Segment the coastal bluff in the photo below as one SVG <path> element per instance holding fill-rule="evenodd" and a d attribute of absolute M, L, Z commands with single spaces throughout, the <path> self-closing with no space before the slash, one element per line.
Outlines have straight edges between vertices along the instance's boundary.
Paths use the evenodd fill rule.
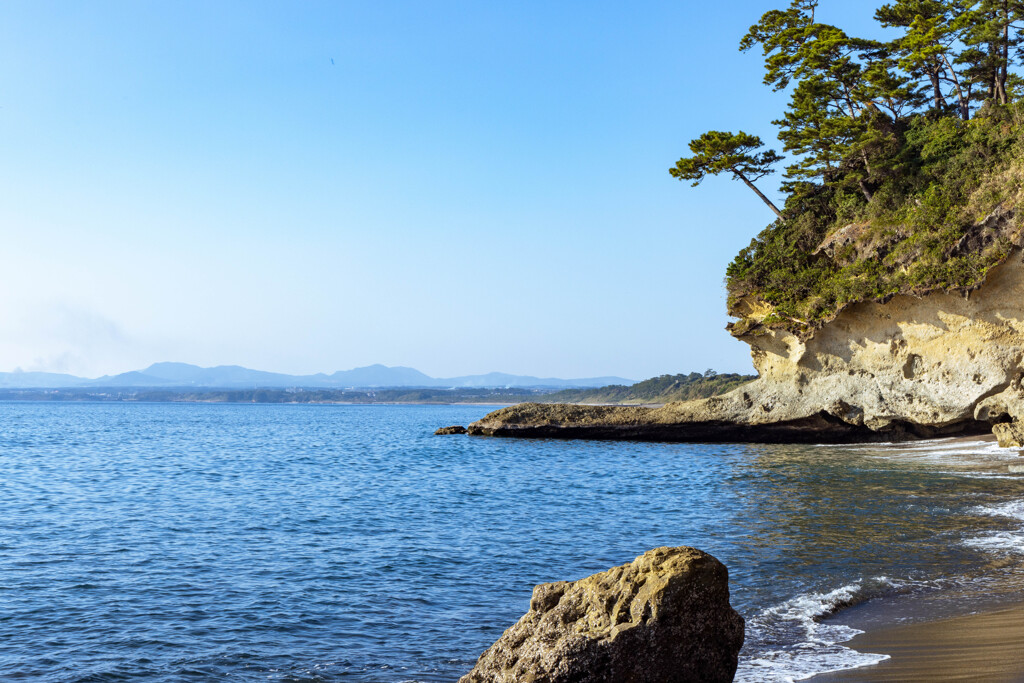
<path fill-rule="evenodd" d="M 748 344 L 759 378 L 722 396 L 650 407 L 521 404 L 495 411 L 468 426 L 468 434 L 493 436 L 678 441 L 835 443 L 903 440 L 994 432 L 1002 446 L 1024 446 L 1024 255 L 1016 248 L 1005 261 L 991 268 L 980 286 L 969 292 L 933 292 L 921 295 L 899 294 L 884 301 L 852 304 L 823 326 L 804 334 L 760 324 L 757 307 L 748 307 L 740 324 L 729 326 L 734 336 Z"/>
<path fill-rule="evenodd" d="M 459 683 L 567 683 L 585 681 L 592 683 L 668 683 L 733 681 L 738 663 L 738 654 L 744 639 L 744 620 L 729 604 L 728 569 L 712 556 L 691 547 L 661 548 L 646 552 L 631 562 L 577 581 L 542 584 L 535 587 L 528 612 L 481 655 L 473 670 L 461 678 Z"/>

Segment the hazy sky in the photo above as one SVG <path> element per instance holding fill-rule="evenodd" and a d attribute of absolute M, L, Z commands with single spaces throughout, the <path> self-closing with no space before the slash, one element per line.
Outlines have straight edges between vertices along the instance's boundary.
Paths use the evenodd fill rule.
<path fill-rule="evenodd" d="M 253 2 L 58 2 L 5 0 L 0 6 L 0 369 L 50 370 L 95 375 L 133 369 L 161 360 L 240 365 L 298 374 L 374 364 L 410 365 L 437 377 L 493 371 L 568 377 L 614 374 L 638 379 L 669 372 L 750 369 L 747 347 L 725 333 L 724 267 L 773 216 L 751 191 L 722 177 L 693 190 L 667 173 L 692 138 L 709 129 L 743 129 L 770 139 L 786 98 L 763 87 L 761 54 L 737 52 L 737 41 L 760 14 L 787 1 L 536 2 Z M 821 19 L 857 29 L 869 25 L 873 2 L 824 1 Z M 777 177 L 763 181 L 763 189 L 776 198 Z"/>

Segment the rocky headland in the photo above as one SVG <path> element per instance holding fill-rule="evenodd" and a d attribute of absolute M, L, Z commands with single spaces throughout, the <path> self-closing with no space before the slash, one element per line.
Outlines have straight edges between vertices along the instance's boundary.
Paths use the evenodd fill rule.
<path fill-rule="evenodd" d="M 858 99 L 839 106 L 822 93 L 859 92 L 848 84 L 833 90 L 798 64 L 814 52 L 807 36 L 834 29 L 814 22 L 814 3 L 794 3 L 789 10 L 767 12 L 740 45 L 764 47 L 767 83 L 788 83 L 793 73 L 804 75 L 780 128 L 785 152 L 798 152 L 785 172 L 785 205 L 780 209 L 758 190 L 748 175 L 767 176 L 781 157 L 745 132 L 709 131 L 689 143 L 693 156 L 681 158 L 669 173 L 697 185 L 708 175 L 728 173 L 756 191 L 776 216 L 725 269 L 731 334 L 749 345 L 758 378 L 725 394 L 649 408 L 522 404 L 494 412 L 468 427 L 470 435 L 684 441 L 827 442 L 901 440 L 994 432 L 1003 446 L 1024 445 L 1024 251 L 1024 102 L 1003 95 L 954 111 L 937 100 L 929 107 L 914 97 L 888 111 Z M 804 138 L 806 117 L 819 105 L 829 110 L 816 113 L 837 126 L 835 139 Z M 889 95 L 907 95 L 897 87 Z"/>
<path fill-rule="evenodd" d="M 743 320 L 729 327 L 735 337 L 749 344 L 758 379 L 724 395 L 700 400 L 665 404 L 659 408 L 522 404 L 495 411 L 467 427 L 470 434 L 521 437 L 745 442 L 844 442 L 901 440 L 994 432 L 1003 446 L 1021 446 L 1024 440 L 1024 253 L 1015 248 L 1003 262 L 991 268 L 977 288 L 949 292 L 907 293 L 846 306 L 829 321 L 813 329 L 798 331 L 762 323 L 772 309 L 741 301 Z"/>
<path fill-rule="evenodd" d="M 728 569 L 712 556 L 690 547 L 662 548 L 649 551 L 629 563 L 577 581 L 542 584 L 534 588 L 529 611 L 481 656 L 472 671 L 461 678 L 459 683 L 566 683 L 584 681 L 592 683 L 642 683 L 723 682 L 733 680 L 744 635 L 744 620 L 729 604 Z"/>

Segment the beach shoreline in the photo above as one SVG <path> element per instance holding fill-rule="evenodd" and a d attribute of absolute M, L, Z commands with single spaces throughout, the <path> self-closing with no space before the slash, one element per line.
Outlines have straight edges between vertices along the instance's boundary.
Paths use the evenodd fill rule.
<path fill-rule="evenodd" d="M 1015 604 L 987 609 L 963 616 L 874 628 L 860 634 L 844 645 L 858 652 L 885 655 L 889 658 L 874 665 L 817 675 L 805 680 L 815 683 L 872 683 L 930 681 L 1024 681 L 1024 600 Z"/>
<path fill-rule="evenodd" d="M 907 596 L 893 598 L 880 604 L 863 604 L 834 616 L 837 621 L 849 624 L 861 633 L 841 645 L 863 654 L 884 655 L 886 659 L 875 664 L 833 672 L 818 674 L 804 680 L 814 683 L 880 683 L 898 681 L 972 680 L 979 681 L 1024 681 L 1024 600 L 1019 594 L 999 592 L 979 601 L 977 595 L 964 601 L 955 592 L 940 603 L 926 604 L 907 601 Z M 944 443 L 996 442 L 993 436 L 947 439 Z"/>

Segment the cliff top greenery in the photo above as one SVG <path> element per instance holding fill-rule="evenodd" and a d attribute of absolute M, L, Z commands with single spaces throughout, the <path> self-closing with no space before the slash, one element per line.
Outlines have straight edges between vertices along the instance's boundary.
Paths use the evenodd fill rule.
<path fill-rule="evenodd" d="M 711 369 L 702 374 L 698 373 L 664 375 L 642 381 L 630 386 L 614 385 L 599 388 L 564 390 L 532 400 L 544 403 L 587 403 L 628 404 L 665 403 L 711 397 L 725 393 L 755 379 L 755 376 L 727 373 L 719 374 Z"/>
<path fill-rule="evenodd" d="M 897 293 L 968 290 L 981 284 L 988 269 L 1004 260 L 1014 246 L 1021 246 L 1019 201 L 1024 197 L 1024 82 L 1015 71 L 1024 59 L 1024 0 L 897 0 L 878 9 L 874 18 L 896 35 L 889 43 L 858 38 L 814 19 L 819 0 L 793 0 L 787 8 L 766 12 L 741 41 L 740 50 L 760 49 L 765 58 L 765 85 L 790 93 L 789 106 L 776 123 L 784 152 L 791 155 L 782 187 L 788 198 L 780 211 L 755 185 L 784 158 L 747 133 L 709 131 L 689 144 L 693 156 L 680 159 L 670 173 L 697 186 L 709 174 L 728 173 L 754 190 L 777 217 L 727 268 L 730 314 L 744 319 L 733 330 L 740 334 L 756 323 L 806 332 L 835 316 L 845 305 L 864 300 L 884 300 Z"/>

